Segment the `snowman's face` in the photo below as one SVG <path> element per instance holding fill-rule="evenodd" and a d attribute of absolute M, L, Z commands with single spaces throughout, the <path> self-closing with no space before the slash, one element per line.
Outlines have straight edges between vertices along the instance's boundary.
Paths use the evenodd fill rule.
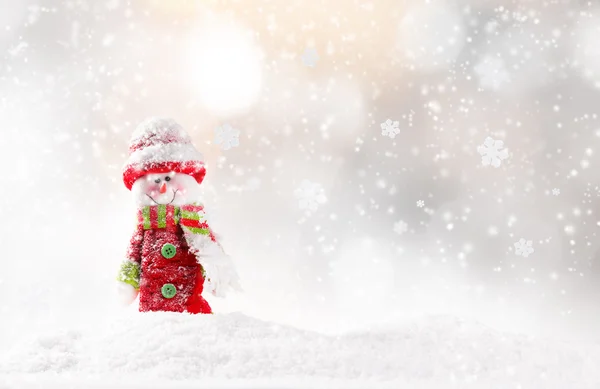
<path fill-rule="evenodd" d="M 181 206 L 192 203 L 199 200 L 199 186 L 196 180 L 191 176 L 184 174 L 169 172 L 170 173 L 150 174 L 146 175 L 138 179 L 133 185 L 132 190 L 137 206 L 169 205 Z"/>

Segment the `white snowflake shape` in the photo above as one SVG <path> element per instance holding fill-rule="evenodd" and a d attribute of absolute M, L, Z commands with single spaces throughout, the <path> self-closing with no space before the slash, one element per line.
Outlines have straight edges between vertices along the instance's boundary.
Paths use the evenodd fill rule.
<path fill-rule="evenodd" d="M 402 234 L 408 231 L 408 224 L 405 222 L 401 220 L 395 223 L 393 228 L 394 232 L 398 234 Z"/>
<path fill-rule="evenodd" d="M 501 165 L 501 161 L 508 158 L 508 150 L 504 148 L 504 144 L 503 141 L 497 140 L 492 139 L 491 137 L 487 137 L 484 142 L 483 145 L 479 146 L 477 150 L 482 157 L 482 164 L 485 166 L 493 165 L 492 166 L 497 168 Z"/>
<path fill-rule="evenodd" d="M 417 207 L 421 208 L 424 207 L 425 204 L 423 200 L 418 200 L 416 204 L 417 206 Z"/>
<path fill-rule="evenodd" d="M 498 90 L 503 85 L 509 82 L 510 78 L 505 66 L 504 61 L 500 58 L 487 55 L 474 67 L 474 72 L 478 77 L 480 86 L 485 89 Z"/>
<path fill-rule="evenodd" d="M 304 65 L 310 67 L 314 67 L 319 59 L 320 58 L 315 48 L 309 47 L 311 48 L 306 48 L 304 52 L 301 57 L 302 61 Z"/>
<path fill-rule="evenodd" d="M 556 188 L 554 188 L 553 190 L 552 188 L 552 193 L 554 196 L 558 196 L 560 193 L 560 189 Z"/>
<path fill-rule="evenodd" d="M 532 242 L 531 240 L 527 241 L 524 239 L 520 239 L 518 242 L 514 243 L 515 250 L 515 254 L 518 256 L 522 256 L 526 258 L 531 254 L 535 251 L 534 250 L 532 246 Z"/>
<path fill-rule="evenodd" d="M 316 211 L 319 205 L 325 203 L 327 199 L 324 193 L 324 190 L 320 184 L 312 182 L 308 180 L 303 180 L 299 188 L 294 191 L 294 194 L 299 201 L 299 207 L 304 210 L 311 211 Z"/>
<path fill-rule="evenodd" d="M 239 139 L 240 131 L 234 128 L 228 124 L 224 124 L 224 125 L 215 129 L 216 134 L 214 143 L 218 145 L 220 144 L 222 150 L 229 150 L 230 148 L 239 146 Z"/>
<path fill-rule="evenodd" d="M 400 132 L 399 127 L 399 121 L 392 121 L 391 119 L 387 119 L 385 122 L 381 123 L 382 135 L 387 136 L 391 137 L 389 138 L 394 138 Z"/>

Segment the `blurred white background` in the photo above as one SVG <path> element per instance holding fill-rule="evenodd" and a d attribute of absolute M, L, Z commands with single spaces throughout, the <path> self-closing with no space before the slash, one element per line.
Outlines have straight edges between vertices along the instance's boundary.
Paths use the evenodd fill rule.
<path fill-rule="evenodd" d="M 473 318 L 499 329 L 573 338 L 598 339 L 600 320 L 600 178 L 598 174 L 600 58 L 600 7 L 585 1 L 427 0 L 217 1 L 151 0 L 48 1 L 0 0 L 0 159 L 4 173 L 0 181 L 0 347 L 37 331 L 83 325 L 122 311 L 113 293 L 116 273 L 134 225 L 135 207 L 120 178 L 132 129 L 147 116 L 173 116 L 190 134 L 208 162 L 203 196 L 226 250 L 233 256 L 247 293 L 211 303 L 220 311 L 238 310 L 256 317 L 322 331 L 367 329 L 424 314 L 448 314 Z M 510 155 L 498 168 L 483 165 L 477 149 L 488 136 L 503 141 Z M 214 143 L 216 128 L 227 124 L 240 131 L 240 146 L 225 150 Z M 303 210 L 297 194 L 305 181 L 323 191 L 314 211 Z M 527 257 L 518 256 L 513 245 L 521 239 L 531 240 L 535 251 Z M 400 132 L 393 138 L 382 135 L 380 123 L 398 120 Z"/>

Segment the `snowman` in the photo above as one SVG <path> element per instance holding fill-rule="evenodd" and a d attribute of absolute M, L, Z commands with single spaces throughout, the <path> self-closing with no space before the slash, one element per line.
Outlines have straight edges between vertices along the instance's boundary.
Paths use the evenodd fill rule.
<path fill-rule="evenodd" d="M 133 194 L 137 207 L 137 226 L 129 245 L 126 258 L 122 263 L 117 277 L 122 297 L 131 303 L 139 296 L 139 311 L 170 311 L 194 313 L 212 313 L 211 307 L 201 294 L 205 288 L 215 296 L 222 297 L 230 290 L 241 290 L 238 277 L 231 260 L 224 252 L 207 221 L 207 216 L 202 205 L 198 202 L 200 185 L 206 172 L 202 156 L 192 144 L 189 136 L 180 125 L 171 119 L 151 118 L 141 123 L 134 132 L 130 142 L 129 157 L 123 172 L 123 179 L 126 186 Z"/>

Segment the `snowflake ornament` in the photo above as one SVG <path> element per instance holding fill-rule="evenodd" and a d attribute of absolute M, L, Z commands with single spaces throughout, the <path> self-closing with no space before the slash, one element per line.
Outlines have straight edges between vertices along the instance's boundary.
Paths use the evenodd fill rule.
<path fill-rule="evenodd" d="M 215 129 L 215 139 L 214 143 L 221 146 L 221 150 L 228 150 L 234 147 L 239 146 L 239 139 L 240 131 L 234 128 L 228 124 L 224 124 L 224 125 Z"/>
<path fill-rule="evenodd" d="M 324 204 L 327 199 L 324 193 L 324 190 L 320 184 L 312 182 L 308 180 L 303 180 L 299 188 L 295 190 L 294 194 L 299 201 L 299 208 L 308 211 L 316 211 L 320 204 Z"/>
<path fill-rule="evenodd" d="M 501 165 L 501 161 L 508 158 L 508 150 L 504 146 L 503 141 L 495 140 L 491 137 L 487 137 L 484 142 L 483 145 L 479 146 L 477 150 L 482 157 L 482 163 L 485 167 L 490 165 L 497 168 Z"/>
<path fill-rule="evenodd" d="M 304 65 L 310 67 L 314 67 L 319 59 L 320 58 L 316 50 L 317 49 L 310 47 L 312 48 L 306 48 L 304 52 L 301 57 L 302 61 Z"/>
<path fill-rule="evenodd" d="M 554 188 L 553 190 L 552 188 L 552 193 L 554 196 L 558 196 L 560 193 L 560 189 L 556 188 Z"/>
<path fill-rule="evenodd" d="M 399 121 L 392 121 L 391 119 L 387 119 L 385 122 L 381 123 L 382 135 L 387 136 L 391 137 L 389 138 L 394 138 L 400 132 L 399 127 Z"/>
<path fill-rule="evenodd" d="M 423 200 L 418 200 L 416 204 L 418 206 L 416 207 L 423 208 L 425 204 Z"/>
<path fill-rule="evenodd" d="M 515 254 L 518 256 L 522 256 L 526 258 L 531 254 L 535 251 L 534 250 L 532 246 L 532 242 L 531 240 L 527 241 L 524 239 L 520 239 L 518 242 L 514 243 L 515 250 Z"/>
<path fill-rule="evenodd" d="M 398 234 L 402 234 L 408 231 L 408 224 L 405 222 L 401 220 L 395 223 L 393 228 L 394 232 Z"/>

